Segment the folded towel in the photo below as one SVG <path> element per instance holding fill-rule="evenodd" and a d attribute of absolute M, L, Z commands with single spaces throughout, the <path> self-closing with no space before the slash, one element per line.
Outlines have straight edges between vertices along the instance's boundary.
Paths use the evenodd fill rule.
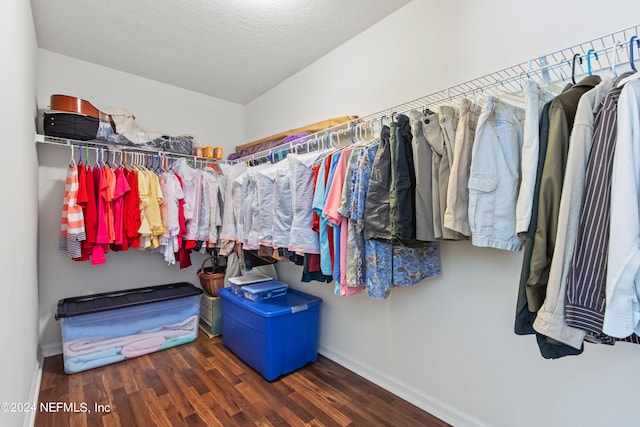
<path fill-rule="evenodd" d="M 122 353 L 126 358 L 130 358 L 135 357 L 146 354 L 156 351 L 160 350 L 162 345 L 166 340 L 163 336 L 156 336 L 152 337 L 139 340 L 135 341 L 128 344 L 122 347 Z"/>
<path fill-rule="evenodd" d="M 106 338 L 129 335 L 146 330 L 154 330 L 165 325 L 177 324 L 190 317 L 199 315 L 199 304 L 185 304 L 184 301 L 177 304 L 175 299 L 156 303 L 130 307 L 119 314 L 112 312 L 102 312 L 72 317 L 64 319 L 63 328 L 63 337 L 65 341 L 91 337 L 102 337 Z"/>
<path fill-rule="evenodd" d="M 73 357 L 64 357 L 64 368 L 66 373 L 74 373 L 117 362 L 124 360 L 125 357 L 120 353 L 121 349 L 120 347 L 114 347 L 109 349 L 91 353 L 88 353 L 81 356 Z"/>
<path fill-rule="evenodd" d="M 102 337 L 96 337 L 84 338 L 63 342 L 63 351 L 65 356 L 77 356 L 109 349 L 115 347 L 122 347 L 128 344 L 143 340 L 157 337 L 161 337 L 163 341 L 170 338 L 179 337 L 192 336 L 197 333 L 198 327 L 198 316 L 195 315 L 174 324 L 149 332 L 146 331 L 119 337 L 110 338 Z"/>
<path fill-rule="evenodd" d="M 167 339 L 163 344 L 162 343 L 161 349 L 165 349 L 180 345 L 194 341 L 197 337 L 197 333 L 193 333 L 195 334 L 179 337 L 175 337 Z"/>

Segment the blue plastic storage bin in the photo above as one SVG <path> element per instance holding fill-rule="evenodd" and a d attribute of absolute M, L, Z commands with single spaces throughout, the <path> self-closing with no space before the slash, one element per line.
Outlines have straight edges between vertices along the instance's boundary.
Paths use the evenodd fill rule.
<path fill-rule="evenodd" d="M 254 301 L 235 295 L 228 287 L 218 291 L 222 303 L 223 325 L 223 344 L 246 363 L 264 376 L 268 381 L 272 381 L 283 375 L 298 369 L 308 363 L 316 361 L 319 336 L 319 318 L 322 299 L 290 288 L 285 295 L 267 300 Z"/>
<path fill-rule="evenodd" d="M 189 283 L 179 283 L 118 291 L 65 299 L 59 301 L 56 317 L 61 323 L 63 347 L 64 371 L 69 374 L 83 371 L 193 341 L 197 338 L 200 301 L 202 290 Z"/>

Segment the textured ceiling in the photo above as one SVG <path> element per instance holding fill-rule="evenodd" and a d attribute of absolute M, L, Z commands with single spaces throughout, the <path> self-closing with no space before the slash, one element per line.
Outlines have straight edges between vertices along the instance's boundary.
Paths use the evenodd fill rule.
<path fill-rule="evenodd" d="M 39 47 L 54 52 L 241 104 L 247 103 L 404 5 L 411 0 L 100 0 L 31 0 Z"/>

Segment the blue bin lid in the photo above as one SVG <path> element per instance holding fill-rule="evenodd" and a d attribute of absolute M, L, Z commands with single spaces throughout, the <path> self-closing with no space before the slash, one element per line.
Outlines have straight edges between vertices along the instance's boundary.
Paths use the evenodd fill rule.
<path fill-rule="evenodd" d="M 218 296 L 225 300 L 241 306 L 254 313 L 264 317 L 272 317 L 286 315 L 306 310 L 311 306 L 319 305 L 323 299 L 289 288 L 285 295 L 269 299 L 257 301 L 253 301 L 241 296 L 236 295 L 228 288 L 218 289 Z"/>

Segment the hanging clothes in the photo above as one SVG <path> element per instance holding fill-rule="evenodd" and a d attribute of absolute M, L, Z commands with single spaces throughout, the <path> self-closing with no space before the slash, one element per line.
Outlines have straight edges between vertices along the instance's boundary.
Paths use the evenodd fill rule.
<path fill-rule="evenodd" d="M 425 138 L 432 151 L 432 185 L 434 233 L 436 239 L 461 240 L 466 237 L 461 234 L 446 228 L 443 224 L 446 210 L 447 195 L 450 171 L 450 162 L 449 151 L 453 157 L 452 143 L 455 139 L 455 129 L 457 125 L 457 119 L 455 109 L 449 106 L 441 106 L 440 114 L 428 111 L 423 120 L 423 130 Z"/>
<path fill-rule="evenodd" d="M 97 265 L 106 263 L 106 257 L 105 255 L 108 250 L 109 244 L 107 228 L 107 216 L 105 204 L 105 199 L 104 195 L 106 187 L 103 183 L 103 175 L 101 167 L 96 166 L 93 170 L 93 176 L 94 180 L 96 204 L 97 227 L 96 242 L 92 247 L 91 262 L 92 265 Z"/>
<path fill-rule="evenodd" d="M 434 224 L 434 216 L 432 186 L 432 150 L 425 138 L 423 126 L 423 120 L 427 120 L 425 114 L 413 109 L 410 113 L 410 120 L 412 139 L 412 145 L 414 164 L 414 173 L 416 182 L 415 195 L 415 215 L 416 239 L 423 241 L 435 241 Z"/>
<path fill-rule="evenodd" d="M 274 172 L 274 199 L 272 205 L 272 216 L 273 220 L 272 229 L 272 244 L 274 248 L 288 248 L 290 240 L 290 233 L 293 216 L 292 196 L 288 174 L 290 167 L 288 158 L 277 164 L 277 167 Z"/>
<path fill-rule="evenodd" d="M 114 240 L 112 246 L 112 250 L 121 250 L 123 244 L 126 239 L 124 231 L 124 196 L 130 191 L 130 187 L 126 178 L 124 171 L 120 168 L 116 168 L 114 173 L 116 182 L 114 192 L 114 196 L 112 202 L 112 209 L 114 217 Z"/>
<path fill-rule="evenodd" d="M 161 176 L 163 185 L 162 187 L 165 201 L 162 205 L 163 217 L 164 218 L 165 230 L 163 234 L 160 238 L 160 243 L 159 248 L 164 256 L 164 260 L 170 265 L 175 264 L 176 260 L 175 254 L 179 252 L 180 248 L 179 239 L 181 229 L 179 212 L 180 208 L 180 203 L 184 201 L 184 194 L 177 176 L 168 172 L 164 172 Z"/>
<path fill-rule="evenodd" d="M 123 221 L 124 233 L 126 236 L 126 247 L 139 248 L 140 236 L 138 231 L 141 225 L 141 218 L 139 206 L 140 195 L 139 190 L 139 183 L 136 171 L 132 169 L 128 169 L 125 173 L 127 181 L 130 191 L 125 194 L 124 199 L 124 210 Z M 123 250 L 125 249 L 123 243 Z"/>
<path fill-rule="evenodd" d="M 348 230 L 348 218 L 340 213 L 341 203 L 344 198 L 345 202 L 349 197 L 343 197 L 343 194 L 351 192 L 351 180 L 348 174 L 348 166 L 351 155 L 355 150 L 356 154 L 359 149 L 352 146 L 344 149 L 340 154 L 340 158 L 335 168 L 333 180 L 327 195 L 327 201 L 323 210 L 323 214 L 329 223 L 334 224 L 334 231 L 337 235 L 335 248 L 336 260 L 334 264 L 334 273 L 333 277 L 337 284 L 336 293 L 340 295 L 352 295 L 360 292 L 362 288 L 350 287 L 347 282 L 347 252 Z"/>
<path fill-rule="evenodd" d="M 625 73 L 618 78 L 613 87 L 606 95 L 595 117 L 592 148 L 586 166 L 584 191 L 576 241 L 570 268 L 567 277 L 565 307 L 565 318 L 568 325 L 585 330 L 590 338 L 605 343 L 613 343 L 613 338 L 603 333 L 602 328 L 604 320 L 605 302 L 605 288 L 607 257 L 609 242 L 609 225 L 611 178 L 616 141 L 618 99 L 622 90 L 618 83 L 632 73 Z"/>
<path fill-rule="evenodd" d="M 359 152 L 355 162 L 353 173 L 353 192 L 350 203 L 348 200 L 344 212 L 349 221 L 349 238 L 347 248 L 347 253 L 346 278 L 348 286 L 362 287 L 366 286 L 366 271 L 365 240 L 363 231 L 364 227 L 363 221 L 366 195 L 367 194 L 369 182 L 375 157 L 380 145 L 380 141 L 375 141 Z"/>
<path fill-rule="evenodd" d="M 175 162 L 189 178 L 190 188 L 200 192 L 200 196 L 193 194 L 195 202 L 190 205 L 190 216 L 199 218 L 196 237 L 202 241 L 186 240 L 183 245 L 182 239 L 187 231 L 184 213 L 184 196 L 182 179 L 176 173 L 158 165 L 154 170 L 137 164 L 130 168 L 102 163 L 100 155 L 94 168 L 82 164 L 77 173 L 77 207 L 85 220 L 85 239 L 79 242 L 79 251 L 73 259 L 77 261 L 90 261 L 93 266 L 106 263 L 106 254 L 110 251 L 126 251 L 131 247 L 143 250 L 150 249 L 163 254 L 168 264 L 174 264 L 178 258 L 182 269 L 190 265 L 189 253 L 198 244 L 215 245 L 221 223 L 219 201 L 220 197 L 217 174 L 212 170 L 208 172 L 192 169 L 184 162 Z"/>
<path fill-rule="evenodd" d="M 320 253 L 320 265 L 321 273 L 325 276 L 332 276 L 332 250 L 330 247 L 327 220 L 322 214 L 326 200 L 326 192 L 330 170 L 331 155 L 322 161 L 318 173 L 318 177 L 314 191 L 314 197 L 312 203 L 313 212 L 318 216 L 318 226 Z"/>
<path fill-rule="evenodd" d="M 220 233 L 220 239 L 223 241 L 220 254 L 227 256 L 231 254 L 237 239 L 238 234 L 237 225 L 237 218 L 239 214 L 239 208 L 241 184 L 237 182 L 236 178 L 245 172 L 247 168 L 244 163 L 239 163 L 231 166 L 222 164 L 221 166 L 223 173 L 223 179 L 225 183 L 225 195 L 224 199 L 225 203 L 225 207 L 222 220 L 222 227 Z"/>
<path fill-rule="evenodd" d="M 389 192 L 391 185 L 391 160 L 390 137 L 390 128 L 384 125 L 381 131 L 379 150 L 377 150 L 373 165 L 366 196 L 363 220 L 363 230 L 365 239 L 369 240 L 373 239 L 386 240 L 390 240 L 392 237 L 391 229 Z"/>
<path fill-rule="evenodd" d="M 558 232 L 556 245 L 551 263 L 545 301 L 538 312 L 533 326 L 536 331 L 557 341 L 578 349 L 582 348 L 585 332 L 581 329 L 572 327 L 566 324 L 564 313 L 564 305 L 566 289 L 566 281 L 578 232 L 579 213 L 583 195 L 586 168 L 591 149 L 594 123 L 594 117 L 602 101 L 613 85 L 612 78 L 604 78 L 596 87 L 583 95 L 578 103 L 573 129 L 571 134 L 562 194 L 560 201 L 558 217 Z"/>
<path fill-rule="evenodd" d="M 393 134 L 390 141 L 391 159 L 391 173 L 392 171 L 390 194 L 390 213 L 392 238 L 397 240 L 410 242 L 416 239 L 416 227 L 415 195 L 416 183 L 412 144 L 412 138 L 409 118 L 403 114 L 399 114 L 395 122 L 391 124 L 391 130 Z"/>
<path fill-rule="evenodd" d="M 208 168 L 202 173 L 203 177 L 203 190 L 206 195 L 205 200 L 209 203 L 202 207 L 208 212 L 208 222 L 205 221 L 206 233 L 206 239 L 208 243 L 208 247 L 214 247 L 218 241 L 218 229 L 222 224 L 220 212 L 220 200 L 219 195 L 220 191 L 219 182 L 219 175 L 212 168 Z"/>
<path fill-rule="evenodd" d="M 461 101 L 458 124 L 453 149 L 453 154 L 449 179 L 447 187 L 446 207 L 442 221 L 445 228 L 459 233 L 465 236 L 471 236 L 471 230 L 469 224 L 469 192 L 468 185 L 471 166 L 473 148 L 475 135 L 481 108 L 466 98 Z"/>
<path fill-rule="evenodd" d="M 570 89 L 557 96 L 552 102 L 549 111 L 549 133 L 547 151 L 542 174 L 538 210 L 537 226 L 531 258 L 530 272 L 527 281 L 527 294 L 529 310 L 535 312 L 540 308 L 545 298 L 548 272 L 553 253 L 557 228 L 557 218 L 564 174 L 570 134 L 573 127 L 578 101 L 582 95 L 593 88 L 600 82 L 601 78 L 594 75 L 585 78 Z"/>
<path fill-rule="evenodd" d="M 520 179 L 520 159 L 523 142 L 523 132 L 524 110 L 520 108 L 506 103 L 490 95 L 480 115 L 473 145 L 472 156 L 468 186 L 469 191 L 468 215 L 473 245 L 513 251 L 520 251 L 523 240 L 516 234 L 516 204 Z"/>
<path fill-rule="evenodd" d="M 65 193 L 62 211 L 62 215 L 59 245 L 59 250 L 65 250 L 71 258 L 78 258 L 82 256 L 81 244 L 86 238 L 82 208 L 77 202 L 78 190 L 79 186 L 78 181 L 78 168 L 74 161 L 67 169 L 67 175 L 65 183 Z"/>
<path fill-rule="evenodd" d="M 90 250 L 88 249 L 89 229 L 90 225 L 88 221 L 88 214 L 87 210 L 89 207 L 89 193 L 87 190 L 87 182 L 90 177 L 91 179 L 91 172 L 87 173 L 87 167 L 82 163 L 78 163 L 78 185 L 77 204 L 82 208 L 82 212 L 85 228 L 86 238 L 81 241 L 81 256 L 73 259 L 76 261 L 85 261 L 89 259 Z M 95 204 L 91 208 L 95 209 Z"/>
<path fill-rule="evenodd" d="M 638 299 L 640 292 L 640 213 L 637 202 L 640 198 L 640 134 L 640 75 L 636 72 L 623 87 L 618 103 L 618 137 L 613 162 L 611 193 L 611 213 L 609 243 L 609 252 L 605 293 L 606 301 L 603 332 L 611 336 L 621 338 L 640 333 L 640 303 Z"/>
<path fill-rule="evenodd" d="M 550 93 L 541 89 L 536 82 L 529 80 L 523 81 L 523 93 L 525 101 L 525 114 L 523 134 L 523 145 L 521 159 L 521 179 L 516 206 L 516 234 L 524 234 L 528 233 L 533 207 L 532 209 L 537 173 L 537 169 L 539 153 L 540 135 L 539 130 L 541 113 L 545 104 L 553 99 L 553 95 Z"/>
<path fill-rule="evenodd" d="M 313 170 L 312 166 L 314 162 L 323 152 L 318 151 L 305 154 L 288 154 L 290 169 L 293 214 L 290 239 L 288 249 L 294 252 L 316 254 L 320 253 L 318 234 L 313 231 L 312 226 L 313 219 L 312 210 L 313 199 L 314 195 Z"/>

